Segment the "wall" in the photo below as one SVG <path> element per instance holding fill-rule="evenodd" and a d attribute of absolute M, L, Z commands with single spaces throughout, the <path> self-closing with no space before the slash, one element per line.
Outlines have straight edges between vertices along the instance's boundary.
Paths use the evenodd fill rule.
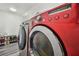
<path fill-rule="evenodd" d="M 22 18 L 22 17 L 12 13 L 0 11 L 0 34 L 3 35 L 13 35 L 18 34 L 19 26 L 20 25 L 22 21 L 21 22 Z"/>

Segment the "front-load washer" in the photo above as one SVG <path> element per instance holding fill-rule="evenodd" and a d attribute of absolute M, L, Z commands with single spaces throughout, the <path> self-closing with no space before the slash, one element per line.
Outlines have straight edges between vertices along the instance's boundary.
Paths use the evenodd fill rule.
<path fill-rule="evenodd" d="M 68 55 L 70 56 L 77 55 L 75 56 L 79 55 L 79 46 L 78 48 L 79 40 L 79 21 L 78 17 L 79 7 L 78 9 L 79 4 L 71 3 L 67 3 L 69 4 L 64 4 L 62 5 L 47 11 L 39 14 L 31 18 L 32 22 L 30 24 L 33 26 L 30 26 L 29 30 L 29 34 L 28 47 L 27 46 L 28 50 L 27 50 L 30 56 L 63 56 Z"/>

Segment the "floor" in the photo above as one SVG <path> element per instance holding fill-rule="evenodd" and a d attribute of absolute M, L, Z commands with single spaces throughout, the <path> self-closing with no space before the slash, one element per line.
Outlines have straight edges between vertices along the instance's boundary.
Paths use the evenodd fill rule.
<path fill-rule="evenodd" d="M 0 47 L 0 56 L 19 56 L 19 52 L 18 45 L 17 43 L 12 43 L 12 44 Z"/>

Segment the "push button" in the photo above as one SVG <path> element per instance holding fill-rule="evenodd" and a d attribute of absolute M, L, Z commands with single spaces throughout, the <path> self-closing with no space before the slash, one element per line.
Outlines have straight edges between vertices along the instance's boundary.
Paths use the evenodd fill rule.
<path fill-rule="evenodd" d="M 65 18 L 69 18 L 69 14 L 65 14 L 64 17 Z"/>
<path fill-rule="evenodd" d="M 53 20 L 51 19 L 53 18 L 49 17 L 49 21 Z"/>
<path fill-rule="evenodd" d="M 58 20 L 59 18 L 59 16 L 56 16 L 55 19 Z"/>

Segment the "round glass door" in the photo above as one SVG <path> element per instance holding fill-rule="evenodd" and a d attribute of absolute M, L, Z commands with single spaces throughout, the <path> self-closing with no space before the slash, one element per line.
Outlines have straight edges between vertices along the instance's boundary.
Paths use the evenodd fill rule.
<path fill-rule="evenodd" d="M 19 32 L 18 41 L 19 39 L 18 43 L 19 45 L 19 49 L 22 50 L 25 48 L 26 42 L 26 32 L 24 27 L 22 26 L 21 25 Z"/>
<path fill-rule="evenodd" d="M 58 38 L 51 30 L 44 26 L 37 26 L 35 27 L 31 30 L 31 31 L 29 35 L 30 41 L 30 50 L 29 48 L 30 55 L 34 55 L 47 56 L 60 56 L 65 55 L 64 52 L 63 48 Z"/>
<path fill-rule="evenodd" d="M 31 43 L 32 43 L 32 48 L 34 56 L 35 55 L 47 56 L 51 56 L 55 54 L 53 54 L 53 49 L 51 44 L 49 40 L 46 36 L 46 34 L 45 36 L 42 32 L 38 32 L 34 35 L 33 40 Z"/>

